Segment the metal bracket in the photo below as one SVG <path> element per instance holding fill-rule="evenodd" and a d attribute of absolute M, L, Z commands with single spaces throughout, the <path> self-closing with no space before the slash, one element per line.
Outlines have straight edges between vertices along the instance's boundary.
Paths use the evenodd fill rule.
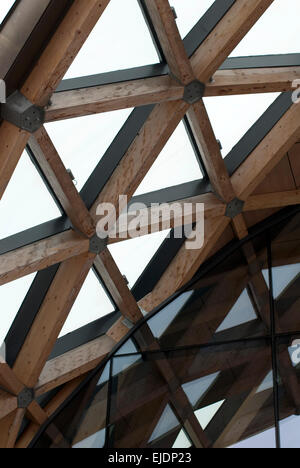
<path fill-rule="evenodd" d="M 196 80 L 185 86 L 183 100 L 192 105 L 193 104 L 197 103 L 199 100 L 203 98 L 205 91 L 205 84 L 197 80 Z"/>
<path fill-rule="evenodd" d="M 233 219 L 237 216 L 243 212 L 243 210 L 245 202 L 237 198 L 236 198 L 227 204 L 227 206 L 225 216 L 229 217 L 229 218 Z"/>
<path fill-rule="evenodd" d="M 107 246 L 108 242 L 108 238 L 103 239 L 101 238 L 96 234 L 90 239 L 90 241 L 89 252 L 95 254 L 100 254 Z"/>
<path fill-rule="evenodd" d="M 0 114 L 1 118 L 11 123 L 17 127 L 30 133 L 34 133 L 42 126 L 45 121 L 45 113 L 44 109 L 31 103 L 23 94 L 18 91 L 16 91 L 8 97 L 6 103 L 1 105 Z"/>
<path fill-rule="evenodd" d="M 24 388 L 20 393 L 17 398 L 18 406 L 18 408 L 22 409 L 26 409 L 34 400 L 35 396 L 34 391 L 34 389 L 26 388 Z"/>

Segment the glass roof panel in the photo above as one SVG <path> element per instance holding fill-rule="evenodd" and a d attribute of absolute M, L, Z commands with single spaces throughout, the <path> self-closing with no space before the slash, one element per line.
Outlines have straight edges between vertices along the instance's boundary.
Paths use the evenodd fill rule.
<path fill-rule="evenodd" d="M 93 271 L 91 270 L 88 275 L 84 284 L 71 310 L 67 320 L 61 332 L 60 337 L 65 335 L 112 312 L 113 312 L 114 308 L 105 291 Z"/>
<path fill-rule="evenodd" d="M 166 434 L 180 425 L 178 420 L 173 411 L 169 405 L 167 405 L 158 423 L 149 440 L 149 443 L 157 439 Z"/>
<path fill-rule="evenodd" d="M 178 449 L 187 448 L 185 449 L 191 448 L 192 444 L 185 433 L 184 430 L 181 430 L 172 448 L 174 449 Z"/>
<path fill-rule="evenodd" d="M 184 307 L 187 302 L 193 294 L 193 291 L 189 291 L 184 293 L 177 298 L 168 305 L 152 318 L 147 322 L 153 334 L 157 338 L 161 338 L 161 337 L 176 317 L 181 311 Z"/>
<path fill-rule="evenodd" d="M 170 5 L 175 8 L 177 16 L 177 20 L 176 20 L 178 28 L 183 39 L 187 35 L 211 6 L 215 0 L 200 0 L 202 1 L 188 0 L 183 1 L 181 0 L 170 0 Z"/>
<path fill-rule="evenodd" d="M 276 99 L 279 93 L 265 93 L 263 94 L 244 95 L 213 97 L 209 97 L 204 99 L 207 110 L 217 139 L 220 140 L 222 147 L 222 154 L 224 158 L 230 151 Z"/>
<path fill-rule="evenodd" d="M 272 271 L 273 279 L 273 288 L 274 298 L 277 299 L 285 290 L 291 283 L 293 281 L 297 279 L 300 274 L 300 263 L 294 264 L 281 266 L 277 267 L 273 267 Z M 269 274 L 268 270 L 263 270 L 263 274 L 266 282 L 269 287 Z"/>
<path fill-rule="evenodd" d="M 220 332 L 251 321 L 256 319 L 257 317 L 252 304 L 249 297 L 247 290 L 245 289 L 224 320 L 218 329 L 216 333 Z"/>
<path fill-rule="evenodd" d="M 270 372 L 265 378 L 262 382 L 261 384 L 258 388 L 256 392 L 257 393 L 264 392 L 262 391 L 268 390 L 272 388 L 273 388 L 273 371 L 270 371 Z"/>
<path fill-rule="evenodd" d="M 0 232 L 0 239 L 5 238 L 17 233 L 61 216 L 61 214 L 57 206 L 39 174 L 30 159 L 26 151 L 24 151 L 0 203 L 0 215 L 1 219 Z"/>
<path fill-rule="evenodd" d="M 16 0 L 1 0 L 0 7 L 0 25 L 5 18 L 12 6 L 14 5 L 15 1 Z"/>
<path fill-rule="evenodd" d="M 149 235 L 116 243 L 109 246 L 109 249 L 123 275 L 125 275 L 129 283 L 129 287 L 132 288 L 158 249 L 166 238 L 170 231 L 164 231 Z"/>
<path fill-rule="evenodd" d="M 65 78 L 70 78 L 96 74 L 146 65 L 159 62 L 159 59 L 141 10 L 136 0 L 111 0 L 108 5 L 105 11 L 67 73 Z"/>
<path fill-rule="evenodd" d="M 9 330 L 19 310 L 30 287 L 35 277 L 35 274 L 32 274 L 9 283 L 1 286 L 0 289 L 0 303 L 2 307 L 1 319 L 0 326 L 0 347 L 4 341 Z"/>
<path fill-rule="evenodd" d="M 105 428 L 98 432 L 79 442 L 72 447 L 74 449 L 96 449 L 103 448 L 105 443 L 106 432 Z"/>
<path fill-rule="evenodd" d="M 299 24 L 300 10 L 300 4 L 299 0 L 277 0 L 272 3 L 268 9 L 260 19 L 232 53 L 231 56 L 265 55 L 270 54 L 275 54 L 298 53 L 300 48 Z"/>
<path fill-rule="evenodd" d="M 135 195 L 139 195 L 188 182 L 203 178 L 196 156 L 191 144 L 183 122 L 181 122 L 171 137 L 136 191 Z"/>
<path fill-rule="evenodd" d="M 219 410 L 225 401 L 226 400 L 222 400 L 204 408 L 202 408 L 196 411 L 195 414 L 203 430 L 205 430 L 213 418 Z"/>
<path fill-rule="evenodd" d="M 199 401 L 210 388 L 219 376 L 220 372 L 215 373 L 187 383 L 182 385 L 183 389 L 187 396 L 192 406 L 195 407 Z"/>
<path fill-rule="evenodd" d="M 80 191 L 87 180 L 124 124 L 130 114 L 132 109 L 122 110 L 84 117 L 46 124 L 47 130 L 66 168 L 71 169 L 77 183 L 76 188 Z"/>

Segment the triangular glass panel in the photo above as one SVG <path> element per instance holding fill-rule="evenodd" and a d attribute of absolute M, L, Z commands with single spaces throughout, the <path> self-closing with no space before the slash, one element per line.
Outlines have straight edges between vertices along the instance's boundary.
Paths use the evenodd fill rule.
<path fill-rule="evenodd" d="M 259 393 L 273 388 L 273 371 L 271 371 L 265 378 L 260 385 L 257 390 L 256 393 Z"/>
<path fill-rule="evenodd" d="M 276 1 L 272 4 L 232 53 L 231 56 L 268 55 L 279 54 L 298 53 L 300 48 L 299 28 L 300 4 L 298 0 L 286 0 L 280 2 Z"/>
<path fill-rule="evenodd" d="M 80 191 L 91 174 L 120 130 L 131 113 L 132 109 L 121 110 L 56 122 L 46 124 L 46 128 L 66 168 L 71 170 L 75 178 L 76 188 Z"/>
<path fill-rule="evenodd" d="M 15 2 L 15 0 L 1 0 L 0 7 L 0 26 L 1 24 L 9 12 L 10 8 L 11 9 Z"/>
<path fill-rule="evenodd" d="M 61 216 L 61 214 L 57 206 L 39 174 L 30 159 L 26 151 L 22 155 L 0 203 L 0 216 L 1 220 L 0 233 L 0 239 L 2 239 Z"/>
<path fill-rule="evenodd" d="M 277 299 L 285 290 L 291 283 L 292 281 L 296 280 L 300 273 L 300 263 L 294 264 L 275 267 L 272 269 L 273 283 L 273 290 L 274 298 Z M 263 270 L 262 272 L 266 282 L 269 287 L 269 274 L 268 270 Z"/>
<path fill-rule="evenodd" d="M 193 295 L 194 291 L 189 291 L 182 294 L 168 305 L 161 310 L 161 311 L 148 321 L 148 325 L 150 328 L 153 334 L 156 338 L 161 338 L 162 336 L 177 316 L 182 310 L 189 299 Z"/>
<path fill-rule="evenodd" d="M 0 329 L 0 346 L 2 345 L 10 328 L 13 323 L 16 316 L 36 275 L 32 274 L 9 283 L 1 286 L 0 289 L 0 304 L 2 305 L 2 309 Z"/>
<path fill-rule="evenodd" d="M 212 374 L 187 383 L 182 385 L 183 389 L 187 396 L 192 406 L 195 407 L 198 402 L 207 392 L 211 387 L 218 377 L 221 372 L 219 372 Z"/>
<path fill-rule="evenodd" d="M 167 434 L 174 429 L 179 426 L 180 426 L 180 424 L 178 420 L 173 411 L 169 405 L 167 405 L 158 423 L 149 440 L 149 443 Z"/>
<path fill-rule="evenodd" d="M 172 448 L 175 449 L 186 449 L 191 448 L 192 444 L 191 442 L 186 435 L 184 430 L 181 430 Z"/>
<path fill-rule="evenodd" d="M 231 150 L 250 129 L 276 99 L 279 93 L 262 93 L 264 94 L 244 95 L 213 97 L 205 98 L 205 103 L 211 123 L 213 127 L 216 137 L 220 141 L 222 148 L 222 154 L 224 158 Z"/>
<path fill-rule="evenodd" d="M 76 449 L 99 449 L 104 447 L 106 434 L 106 429 L 103 429 L 98 432 L 79 442 L 71 448 Z"/>
<path fill-rule="evenodd" d="M 212 5 L 215 0 L 203 0 L 199 1 L 189 0 L 181 1 L 183 0 L 171 0 L 170 5 L 175 8 L 175 11 L 177 16 L 177 20 L 176 20 L 178 28 L 183 39 L 187 35 Z"/>
<path fill-rule="evenodd" d="M 275 449 L 276 447 L 275 429 L 270 429 L 254 436 L 244 440 L 228 448 L 233 449 L 248 449 L 252 448 L 259 449 L 264 449 L 268 448 L 271 449 Z"/>
<path fill-rule="evenodd" d="M 71 78 L 102 73 L 157 63 L 159 59 L 149 31 L 141 10 L 136 0 L 111 0 L 103 14 L 73 63 L 66 75 L 65 78 Z"/>
<path fill-rule="evenodd" d="M 205 430 L 208 425 L 219 410 L 225 401 L 226 400 L 222 400 L 222 401 L 217 402 L 207 407 L 203 408 L 200 409 L 195 412 L 195 414 L 203 430 Z"/>
<path fill-rule="evenodd" d="M 254 309 L 249 297 L 247 290 L 245 289 L 224 320 L 216 332 L 217 333 L 234 327 L 251 321 L 257 319 L 257 316 Z"/>
<path fill-rule="evenodd" d="M 136 191 L 135 195 L 139 195 L 188 182 L 203 178 L 196 156 L 183 123 L 181 122 L 171 137 Z"/>
<path fill-rule="evenodd" d="M 114 308 L 104 289 L 97 278 L 94 272 L 91 270 L 88 275 L 78 296 L 73 306 L 62 330 L 60 336 L 61 337 L 90 323 L 113 312 Z"/>
<path fill-rule="evenodd" d="M 109 246 L 109 249 L 121 272 L 125 275 L 129 283 L 129 287 L 132 288 L 152 258 L 166 238 L 170 231 L 162 231 L 164 232 L 159 232 L 149 235 L 128 240 L 123 241 Z"/>

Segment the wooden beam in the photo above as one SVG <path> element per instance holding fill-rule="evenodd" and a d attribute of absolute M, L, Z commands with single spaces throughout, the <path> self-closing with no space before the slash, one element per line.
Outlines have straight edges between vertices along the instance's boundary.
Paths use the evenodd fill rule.
<path fill-rule="evenodd" d="M 182 99 L 185 88 L 169 76 L 163 76 L 146 79 L 135 80 L 124 82 L 75 90 L 56 93 L 52 96 L 50 104 L 46 109 L 46 121 L 50 122 L 105 112 L 153 104 L 161 102 L 178 100 Z"/>
<path fill-rule="evenodd" d="M 224 201 L 229 202 L 235 198 L 235 194 L 230 181 L 229 175 L 222 157 L 220 147 L 217 141 L 208 115 L 203 101 L 200 101 L 191 107 L 188 113 L 188 118 L 198 145 L 204 164 L 210 180 L 216 192 Z"/>
<path fill-rule="evenodd" d="M 244 211 L 253 211 L 266 209 L 279 208 L 300 204 L 300 190 L 292 190 L 290 191 L 280 192 L 252 195 L 246 200 L 244 207 Z"/>
<path fill-rule="evenodd" d="M 172 9 L 171 8 L 168 0 L 145 0 L 145 3 L 150 15 L 169 67 L 173 76 L 177 78 L 182 84 L 186 85 L 194 80 L 194 76 L 192 68 L 187 56 L 183 42 L 179 33 Z"/>
<path fill-rule="evenodd" d="M 23 85 L 20 91 L 33 103 L 42 106 L 47 104 L 51 95 L 63 77 L 93 28 L 108 4 L 110 0 L 87 0 L 83 2 L 80 0 L 75 0 L 71 6 L 49 42 L 47 46 Z M 0 199 L 1 199 L 11 177 L 28 140 L 29 135 L 26 131 L 21 131 L 13 125 L 7 122 L 3 122 L 0 127 Z"/>
<path fill-rule="evenodd" d="M 14 365 L 13 369 L 16 375 L 27 387 L 34 388 L 49 356 L 80 290 L 93 263 L 95 256 L 90 254 L 84 254 L 73 258 L 62 263 L 55 277 L 38 314 L 28 334 Z"/>
<path fill-rule="evenodd" d="M 272 4 L 274 0 L 254 0 L 250 2 L 247 0 L 237 0 L 218 24 L 211 34 L 205 40 L 193 56 L 191 61 L 194 72 L 197 77 L 201 82 L 206 83 L 214 74 L 242 39 L 268 8 Z"/>
<path fill-rule="evenodd" d="M 106 249 L 96 257 L 94 264 L 95 267 L 98 271 L 103 281 L 110 293 L 122 315 L 130 320 L 131 322 L 136 323 L 143 318 L 142 313 L 137 304 L 126 282 L 114 260 L 108 249 Z"/>
<path fill-rule="evenodd" d="M 35 157 L 39 165 L 50 184 L 65 211 L 75 228 L 88 237 L 92 237 L 95 233 L 95 226 L 93 221 L 71 178 L 57 152 L 45 128 L 43 126 L 29 141 L 29 146 Z"/>
<path fill-rule="evenodd" d="M 0 388 L 16 396 L 23 390 L 24 386 L 16 377 L 12 370 L 4 360 L 3 361 L 0 355 Z"/>
<path fill-rule="evenodd" d="M 115 345 L 115 341 L 105 335 L 97 339 L 47 362 L 42 371 L 35 389 L 37 397 L 47 392 L 79 377 L 94 369 L 113 349 Z"/>
<path fill-rule="evenodd" d="M 300 78 L 300 67 L 280 67 L 276 68 L 239 69 L 235 70 L 218 70 L 213 76 L 213 81 L 206 84 L 205 96 L 221 96 L 247 94 L 266 93 L 285 92 L 291 90 L 293 81 Z"/>
<path fill-rule="evenodd" d="M 234 189 L 237 195 L 240 199 L 245 200 L 249 197 L 264 179 L 271 170 L 275 167 L 288 151 L 300 138 L 300 106 L 294 103 L 291 107 L 273 128 L 269 133 L 231 177 L 231 181 Z"/>
<path fill-rule="evenodd" d="M 73 231 L 68 231 L 35 243 L 0 256 L 0 286 L 32 273 L 46 268 L 75 256 L 88 252 L 89 248 L 89 240 L 84 238 L 79 234 Z"/>
<path fill-rule="evenodd" d="M 183 246 L 163 275 L 151 293 L 138 303 L 148 313 L 188 282 L 192 278 L 209 254 L 215 244 L 230 222 L 230 219 L 225 217 L 220 217 L 213 219 L 209 219 L 205 224 L 204 246 L 199 250 L 187 250 L 185 245 Z"/>
<path fill-rule="evenodd" d="M 14 448 L 15 443 L 22 423 L 25 413 L 25 409 L 17 409 L 8 415 L 4 418 L 0 420 L 0 448 L 10 448 L 10 449 Z"/>
<path fill-rule="evenodd" d="M 113 204 L 117 208 L 119 205 L 119 195 L 127 195 L 130 200 L 140 184 L 169 139 L 172 134 L 181 121 L 189 107 L 186 103 L 177 101 L 159 104 L 155 107 L 139 134 L 135 139 L 97 199 L 92 209 L 91 213 L 94 219 L 97 219 L 96 211 L 99 204 L 108 202 Z"/>
<path fill-rule="evenodd" d="M 111 244 L 133 238 L 139 237 L 173 228 L 191 224 L 197 221 L 202 214 L 204 209 L 204 215 L 205 219 L 217 217 L 225 215 L 226 205 L 219 200 L 212 192 L 195 197 L 176 201 L 164 204 L 159 207 L 150 207 L 143 210 L 138 210 L 138 214 L 140 220 L 138 229 L 135 227 L 130 228 L 131 223 L 136 217 L 135 213 L 131 215 L 131 209 L 129 206 L 128 216 L 126 226 L 122 226 L 122 217 L 118 219 L 116 237 L 109 236 L 109 244 Z M 191 204 L 191 209 L 185 212 L 186 216 L 184 219 L 184 205 Z M 128 225 L 130 229 L 126 229 Z"/>

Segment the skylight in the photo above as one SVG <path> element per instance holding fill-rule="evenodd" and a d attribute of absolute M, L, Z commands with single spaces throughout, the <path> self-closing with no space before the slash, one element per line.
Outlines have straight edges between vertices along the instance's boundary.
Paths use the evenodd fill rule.
<path fill-rule="evenodd" d="M 136 191 L 135 196 L 164 188 L 199 179 L 203 177 L 193 149 L 183 123 L 181 122 L 154 163 L 150 170 Z"/>
<path fill-rule="evenodd" d="M 70 78 L 95 74 L 141 66 L 158 62 L 159 59 L 141 10 L 136 0 L 111 0 L 108 5 L 104 13 L 64 78 Z"/>
<path fill-rule="evenodd" d="M 88 275 L 86 280 L 71 310 L 67 320 L 61 332 L 60 337 L 65 335 L 112 312 L 114 309 L 109 298 L 92 270 L 91 270 Z"/>
<path fill-rule="evenodd" d="M 15 0 L 6 0 L 5 2 L 1 1 L 0 6 L 0 24 L 1 24 L 3 20 L 4 20 L 10 9 L 13 5 L 15 2 Z"/>
<path fill-rule="evenodd" d="M 276 99 L 279 93 L 265 93 L 267 94 L 240 95 L 204 98 L 205 103 L 215 134 L 217 139 L 220 140 L 222 147 L 222 154 L 224 158 L 230 151 Z M 224 120 L 224 115 L 227 118 Z"/>
<path fill-rule="evenodd" d="M 277 54 L 294 53 L 298 53 L 300 48 L 299 26 L 300 8 L 299 0 L 277 0 L 272 3 L 268 9 L 232 53 L 231 56 L 258 55 Z"/>
<path fill-rule="evenodd" d="M 273 290 L 274 298 L 277 299 L 291 283 L 293 281 L 299 276 L 300 272 L 300 263 L 294 264 L 275 267 L 272 269 L 273 281 Z M 263 270 L 263 274 L 266 282 L 269 287 L 269 274 L 268 270 Z"/>
<path fill-rule="evenodd" d="M 196 411 L 195 414 L 203 430 L 205 430 L 213 418 L 219 410 L 225 401 L 226 400 L 222 400 L 204 408 L 202 408 Z"/>
<path fill-rule="evenodd" d="M 158 423 L 149 440 L 149 443 L 159 438 L 173 430 L 180 425 L 178 420 L 173 411 L 169 405 L 167 405 Z"/>
<path fill-rule="evenodd" d="M 0 204 L 0 216 L 1 220 L 0 229 L 0 238 L 2 239 L 60 216 L 61 214 L 51 195 L 45 185 L 42 179 L 25 151 L 21 157 L 16 169 L 5 192 Z"/>
<path fill-rule="evenodd" d="M 214 0 L 200 0 L 202 1 L 188 0 L 183 1 L 181 0 L 170 0 L 170 5 L 175 8 L 177 16 L 177 25 L 183 39 L 195 25 L 211 6 L 214 2 Z"/>
<path fill-rule="evenodd" d="M 127 109 L 95 115 L 88 116 L 57 122 L 50 123 L 46 125 L 47 130 L 66 168 L 71 169 L 77 183 L 76 188 L 80 191 L 87 180 L 124 124 L 130 114 L 132 109 Z"/>
<path fill-rule="evenodd" d="M 132 288 L 152 258 L 167 236 L 170 231 L 164 231 L 149 235 L 116 243 L 109 246 L 109 249 L 120 270 L 126 277 L 129 282 L 129 287 Z"/>
<path fill-rule="evenodd" d="M 224 320 L 218 329 L 216 333 L 220 332 L 251 321 L 257 319 L 254 309 L 249 297 L 247 290 L 245 289 Z"/>
<path fill-rule="evenodd" d="M 192 406 L 195 407 L 199 401 L 201 397 L 203 397 L 206 393 L 211 387 L 219 376 L 220 372 L 215 373 L 187 383 L 182 385 L 183 389 L 187 396 Z"/>
<path fill-rule="evenodd" d="M 30 287 L 35 277 L 35 274 L 32 274 L 9 283 L 1 286 L 0 289 L 0 303 L 2 308 L 0 328 L 0 348 L 4 341 L 9 330 L 19 310 Z"/>

